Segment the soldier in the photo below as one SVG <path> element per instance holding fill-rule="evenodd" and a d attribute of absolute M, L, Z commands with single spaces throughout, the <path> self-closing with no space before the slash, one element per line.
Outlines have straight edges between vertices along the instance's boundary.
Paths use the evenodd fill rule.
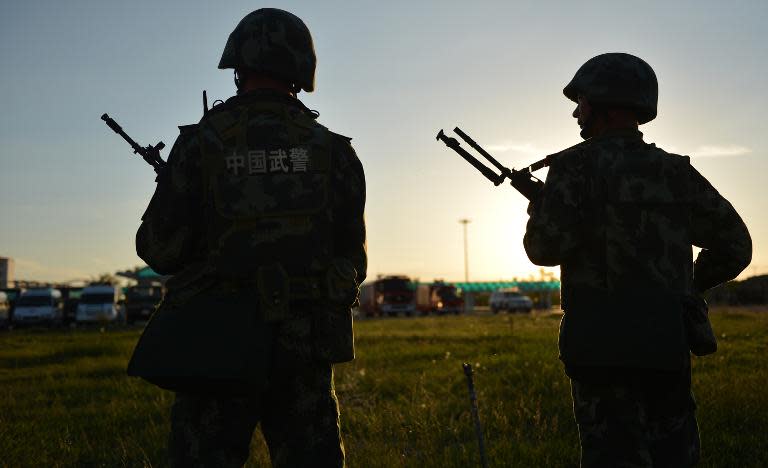
<path fill-rule="evenodd" d="M 560 357 L 571 380 L 575 419 L 580 433 L 582 467 L 640 466 L 688 467 L 699 461 L 700 447 L 692 391 L 688 333 L 683 322 L 692 305 L 706 307 L 701 293 L 736 276 L 750 263 L 752 247 L 748 229 L 732 206 L 690 165 L 689 158 L 672 154 L 644 141 L 637 127 L 656 118 L 658 89 L 656 75 L 646 62 L 629 54 L 609 53 L 593 57 L 582 66 L 564 89 L 564 95 L 578 105 L 573 113 L 585 141 L 557 156 L 552 163 L 540 198 L 531 203 L 524 245 L 530 260 L 537 265 L 561 266 L 563 316 L 559 339 Z M 692 244 L 703 249 L 693 263 Z"/>
<path fill-rule="evenodd" d="M 171 414 L 170 457 L 172 466 L 242 466 L 247 460 L 253 431 L 260 422 L 274 467 L 343 467 L 344 451 L 339 428 L 339 411 L 333 385 L 332 364 L 354 359 L 351 310 L 367 271 L 364 220 L 365 184 L 362 166 L 347 138 L 332 132 L 317 122 L 318 113 L 307 108 L 295 97 L 301 90 L 313 92 L 316 60 L 312 38 L 303 20 L 283 10 L 263 8 L 246 15 L 230 35 L 218 68 L 234 69 L 237 94 L 208 111 L 197 125 L 183 126 L 136 236 L 137 253 L 158 273 L 173 275 L 167 284 L 167 294 L 149 322 L 133 354 L 128 373 L 176 392 Z"/>

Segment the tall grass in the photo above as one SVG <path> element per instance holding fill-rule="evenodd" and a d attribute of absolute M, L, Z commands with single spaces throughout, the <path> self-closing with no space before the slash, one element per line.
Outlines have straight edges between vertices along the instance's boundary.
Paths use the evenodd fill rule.
<path fill-rule="evenodd" d="M 557 357 L 557 314 L 368 320 L 356 322 L 357 360 L 336 367 L 336 388 L 342 411 L 342 429 L 350 467 L 477 467 L 479 458 L 461 362 L 472 362 L 490 466 L 576 466 L 578 462 L 578 434 L 572 418 L 569 385 Z M 16 330 L 0 334 L 0 466 L 167 466 L 165 447 L 169 427 L 168 414 L 173 395 L 126 375 L 124 370 L 140 329 L 75 330 Z M 725 309 L 713 313 L 713 322 L 720 339 L 720 350 L 715 355 L 694 360 L 694 390 L 698 404 L 705 466 L 768 466 L 768 390 L 768 367 L 764 359 L 768 334 L 768 311 Z M 268 458 L 262 437 L 255 434 L 249 466 L 268 466 Z"/>

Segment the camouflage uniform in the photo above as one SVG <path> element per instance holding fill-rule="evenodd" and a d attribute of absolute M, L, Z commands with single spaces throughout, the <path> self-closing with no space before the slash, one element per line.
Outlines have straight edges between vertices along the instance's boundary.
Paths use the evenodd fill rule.
<path fill-rule="evenodd" d="M 751 260 L 751 240 L 746 226 L 731 205 L 690 164 L 688 158 L 668 153 L 645 141 L 637 130 L 611 131 L 590 139 L 558 155 L 552 163 L 540 198 L 529 204 L 529 219 L 523 244 L 532 263 L 548 266 L 561 265 L 563 319 L 561 323 L 559 344 L 560 356 L 572 381 L 575 416 L 580 430 L 583 466 L 688 466 L 698 461 L 698 434 L 694 414 L 695 405 L 690 390 L 690 361 L 683 315 L 684 299 L 737 276 Z M 703 248 L 694 265 L 692 255 L 692 244 Z M 655 98 L 652 111 L 645 114 L 655 116 Z"/>
<path fill-rule="evenodd" d="M 241 466 L 247 460 L 252 432 L 260 422 L 274 466 L 344 466 L 344 451 L 339 430 L 339 411 L 333 387 L 332 364 L 354 358 L 351 309 L 366 271 L 365 228 L 363 217 L 365 186 L 363 168 L 347 138 L 331 132 L 316 121 L 317 113 L 309 110 L 297 98 L 268 89 L 240 93 L 209 111 L 197 125 L 183 127 L 168 159 L 169 169 L 159 176 L 157 188 L 136 237 L 137 253 L 157 272 L 173 275 L 167 284 L 167 294 L 145 329 L 129 365 L 129 373 L 176 392 L 172 413 L 170 455 L 173 466 Z M 265 9 L 252 13 L 243 22 L 255 15 L 263 23 L 263 10 L 277 11 L 281 21 L 301 21 L 281 10 Z M 312 89 L 314 80 L 296 79 L 297 87 Z M 271 40 L 286 41 L 284 23 L 276 23 L 283 34 Z M 222 60 L 231 57 L 232 35 Z"/>

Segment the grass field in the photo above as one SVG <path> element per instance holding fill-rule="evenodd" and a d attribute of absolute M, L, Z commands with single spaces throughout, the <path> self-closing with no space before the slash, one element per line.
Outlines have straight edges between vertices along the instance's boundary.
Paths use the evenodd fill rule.
<path fill-rule="evenodd" d="M 356 325 L 358 359 L 336 367 L 336 387 L 342 410 L 342 426 L 350 467 L 478 467 L 478 454 L 461 362 L 472 362 L 476 369 L 475 381 L 491 467 L 577 466 L 578 462 L 578 435 L 572 418 L 569 385 L 557 357 L 557 314 L 536 315 L 464 316 L 359 321 Z M 124 368 L 141 330 L 18 330 L 0 332 L 0 467 L 107 466 L 166 466 L 165 446 L 172 394 L 125 376 Z M 721 349 L 713 356 L 694 359 L 693 384 L 698 404 L 705 466 L 768 466 L 768 364 L 764 361 L 768 339 L 768 309 L 719 309 L 712 314 Z M 258 432 L 254 437 L 250 466 L 268 466 L 266 448 Z"/>

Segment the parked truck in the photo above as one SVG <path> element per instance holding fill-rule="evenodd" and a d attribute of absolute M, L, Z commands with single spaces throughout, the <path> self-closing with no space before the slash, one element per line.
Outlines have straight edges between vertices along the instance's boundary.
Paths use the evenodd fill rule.
<path fill-rule="evenodd" d="M 374 281 L 362 285 L 360 295 L 360 314 L 365 317 L 384 316 L 396 316 L 402 314 L 410 317 L 415 311 L 414 291 L 410 279 L 406 276 L 380 276 Z"/>
<path fill-rule="evenodd" d="M 416 308 L 421 314 L 426 315 L 431 313 L 440 315 L 447 314 L 459 314 L 463 310 L 464 302 L 462 298 L 458 296 L 456 287 L 441 280 L 436 280 L 431 283 L 423 283 L 418 285 L 416 289 Z"/>

